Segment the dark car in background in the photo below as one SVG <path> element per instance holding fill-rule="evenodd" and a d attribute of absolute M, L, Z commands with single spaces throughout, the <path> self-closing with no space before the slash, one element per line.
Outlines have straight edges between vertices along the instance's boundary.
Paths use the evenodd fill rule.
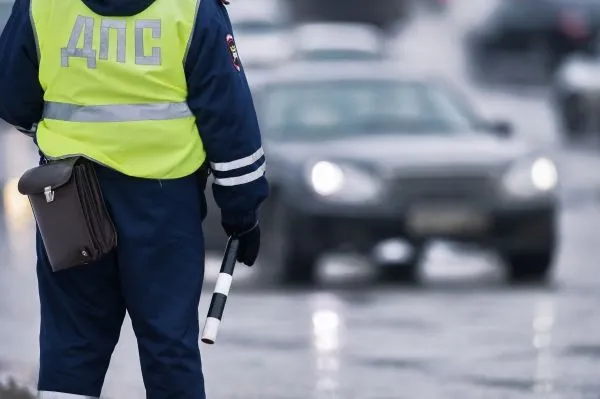
<path fill-rule="evenodd" d="M 547 83 L 564 58 L 570 54 L 588 48 L 594 41 L 600 26 L 600 1 L 596 0 L 500 0 L 487 18 L 477 27 L 468 34 L 466 42 L 470 68 L 474 79 L 482 81 L 516 80 L 533 83 Z"/>
<path fill-rule="evenodd" d="M 309 283 L 314 281 L 317 262 L 323 254 L 340 251 L 363 255 L 373 262 L 386 280 L 416 281 L 425 246 L 430 239 L 443 238 L 493 248 L 505 259 L 510 278 L 544 279 L 551 269 L 556 246 L 557 172 L 553 161 L 542 152 L 509 135 L 508 125 L 490 123 L 479 118 L 462 96 L 437 80 L 403 72 L 397 65 L 363 61 L 354 63 L 307 63 L 289 65 L 276 72 L 255 88 L 254 93 L 269 165 L 267 173 L 272 193 L 261 209 L 263 236 L 260 270 L 264 280 L 282 283 Z"/>

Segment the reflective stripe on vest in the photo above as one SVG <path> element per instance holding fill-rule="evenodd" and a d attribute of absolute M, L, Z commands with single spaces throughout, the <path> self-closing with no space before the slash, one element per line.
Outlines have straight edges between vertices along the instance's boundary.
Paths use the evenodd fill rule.
<path fill-rule="evenodd" d="M 245 167 L 250 165 L 259 160 L 264 155 L 264 151 L 262 145 L 257 151 L 250 155 L 246 157 L 238 159 L 233 161 L 215 163 L 217 162 L 211 162 L 211 169 L 215 171 L 229 171 Z"/>
<path fill-rule="evenodd" d="M 174 103 L 125 104 L 86 106 L 56 102 L 46 102 L 44 105 L 43 117 L 47 119 L 74 122 L 120 122 L 154 120 L 168 120 L 191 117 L 193 115 L 186 102 Z"/>

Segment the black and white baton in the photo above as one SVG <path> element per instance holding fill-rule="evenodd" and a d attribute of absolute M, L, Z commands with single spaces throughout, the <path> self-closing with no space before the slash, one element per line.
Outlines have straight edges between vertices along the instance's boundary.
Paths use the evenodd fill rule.
<path fill-rule="evenodd" d="M 227 243 L 220 270 L 213 293 L 203 331 L 201 341 L 207 344 L 214 344 L 216 339 L 226 303 L 228 295 L 232 282 L 239 244 L 239 242 L 236 238 L 230 237 Z"/>

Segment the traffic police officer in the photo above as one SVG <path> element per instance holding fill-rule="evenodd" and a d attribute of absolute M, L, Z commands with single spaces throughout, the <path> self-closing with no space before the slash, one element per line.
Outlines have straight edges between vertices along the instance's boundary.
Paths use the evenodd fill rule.
<path fill-rule="evenodd" d="M 108 207 L 116 226 L 119 239 L 117 250 L 101 262 L 52 273 L 38 233 L 37 270 L 41 308 L 39 390 L 41 398 L 99 397 L 112 353 L 117 342 L 126 310 L 130 315 L 138 343 L 142 371 L 148 398 L 204 399 L 205 395 L 198 342 L 199 332 L 198 307 L 204 272 L 204 254 L 201 224 L 207 210 L 198 175 L 202 165 L 209 165 L 214 178 L 213 190 L 226 233 L 241 235 L 238 260 L 251 266 L 257 257 L 260 240 L 256 211 L 268 192 L 263 151 L 256 115 L 226 9 L 221 0 L 17 0 L 0 40 L 0 117 L 22 131 L 34 134 L 41 153 L 49 160 L 80 154 L 96 162 L 99 180 Z"/>

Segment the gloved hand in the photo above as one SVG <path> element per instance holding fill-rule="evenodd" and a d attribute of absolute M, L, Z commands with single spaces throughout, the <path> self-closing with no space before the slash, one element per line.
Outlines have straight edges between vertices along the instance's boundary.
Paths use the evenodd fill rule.
<path fill-rule="evenodd" d="M 223 223 L 221 223 L 227 235 L 232 237 L 238 239 L 239 243 L 237 258 L 237 261 L 248 266 L 253 266 L 257 258 L 260 247 L 260 228 L 257 221 L 252 227 L 242 226 L 234 226 Z"/>

